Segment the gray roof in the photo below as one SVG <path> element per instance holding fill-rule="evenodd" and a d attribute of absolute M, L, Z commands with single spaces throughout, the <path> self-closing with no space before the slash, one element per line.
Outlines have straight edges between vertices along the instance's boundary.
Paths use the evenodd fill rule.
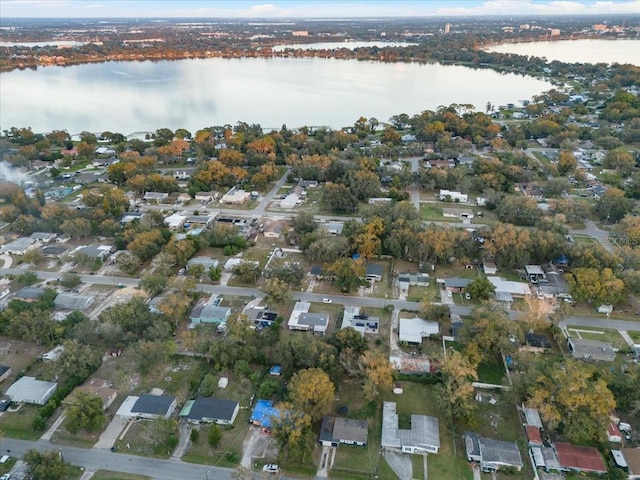
<path fill-rule="evenodd" d="M 319 437 L 320 441 L 351 443 L 357 443 L 366 444 L 368 440 L 368 422 L 365 420 L 361 420 L 338 417 L 326 416 L 323 419 Z"/>
<path fill-rule="evenodd" d="M 35 404 L 40 405 L 44 405 L 47 401 L 54 393 L 57 387 L 57 383 L 42 381 L 30 376 L 23 376 L 14 382 L 7 390 L 5 395 L 15 402 Z"/>
<path fill-rule="evenodd" d="M 27 286 L 29 287 L 24 287 L 17 292 L 16 291 L 15 297 L 19 299 L 32 300 L 38 300 L 43 294 L 45 290 L 41 287 L 37 287 Z"/>
<path fill-rule="evenodd" d="M 131 409 L 131 413 L 155 415 L 166 415 L 176 398 L 173 397 L 161 395 L 141 394 Z"/>
<path fill-rule="evenodd" d="M 445 278 L 444 280 L 446 289 L 447 288 L 463 288 L 467 287 L 470 282 L 471 284 L 471 280 L 466 278 L 461 278 L 456 277 L 452 278 Z"/>
<path fill-rule="evenodd" d="M 374 275 L 382 277 L 384 269 L 382 265 L 377 264 L 373 263 L 367 263 L 366 266 L 366 275 L 368 276 L 370 275 Z"/>
<path fill-rule="evenodd" d="M 80 253 L 92 258 L 102 258 L 108 255 L 111 252 L 100 245 L 90 245 L 79 248 L 75 253 Z"/>
<path fill-rule="evenodd" d="M 29 249 L 29 247 L 36 241 L 28 237 L 21 237 L 5 245 L 0 248 L 0 252 L 13 251 L 21 251 L 23 252 Z"/>
<path fill-rule="evenodd" d="M 56 308 L 66 310 L 76 310 L 83 311 L 88 309 L 93 302 L 94 298 L 93 296 L 85 295 L 79 295 L 68 293 L 61 293 L 54 299 L 54 304 Z"/>
<path fill-rule="evenodd" d="M 189 267 L 193 265 L 202 265 L 206 269 L 213 267 L 217 267 L 220 263 L 217 259 L 209 257 L 203 256 L 194 257 L 187 262 L 186 266 Z"/>
<path fill-rule="evenodd" d="M 229 400 L 219 399 L 208 397 L 197 397 L 194 401 L 188 414 L 186 415 L 187 419 L 196 421 L 211 420 L 218 420 L 230 422 L 233 418 L 234 412 L 238 405 L 238 402 Z"/>
<path fill-rule="evenodd" d="M 511 292 L 499 291 L 495 293 L 495 297 L 497 301 L 502 302 L 509 302 L 509 303 L 513 302 L 513 298 Z"/>
<path fill-rule="evenodd" d="M 207 305 L 201 304 L 196 305 L 192 311 L 190 315 L 190 319 L 209 319 L 212 321 L 217 321 L 221 322 L 225 320 L 230 315 L 231 309 L 227 307 L 221 307 L 210 304 L 212 303 L 205 304 Z"/>
<path fill-rule="evenodd" d="M 523 465 L 521 455 L 518 447 L 515 442 L 511 442 L 487 438 L 483 437 L 479 437 L 479 444 L 482 463 L 489 463 L 499 465 L 522 467 Z"/>
<path fill-rule="evenodd" d="M 306 312 L 300 314 L 298 318 L 298 325 L 317 326 L 327 326 L 329 319 L 329 315 L 325 313 L 310 313 Z"/>
<path fill-rule="evenodd" d="M 396 412 L 396 402 L 384 402 L 383 404 L 383 420 L 381 445 L 384 447 L 392 447 L 399 448 L 407 446 L 428 447 L 435 447 L 437 450 L 440 446 L 439 431 L 439 423 L 438 418 L 422 415 L 411 415 L 411 429 L 398 429 L 398 415 Z"/>
<path fill-rule="evenodd" d="M 42 246 L 41 250 L 44 255 L 58 256 L 62 256 L 68 249 L 67 247 L 52 245 Z"/>
<path fill-rule="evenodd" d="M 576 358 L 611 361 L 615 360 L 615 351 L 612 346 L 608 343 L 595 340 L 581 339 L 570 337 L 568 342 L 572 351 L 572 355 Z"/>

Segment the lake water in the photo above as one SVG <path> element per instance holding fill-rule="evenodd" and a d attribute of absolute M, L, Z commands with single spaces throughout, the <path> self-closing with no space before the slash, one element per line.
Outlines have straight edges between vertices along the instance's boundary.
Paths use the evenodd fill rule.
<path fill-rule="evenodd" d="M 531 56 L 544 57 L 549 61 L 554 60 L 571 63 L 618 63 L 623 64 L 627 63 L 640 66 L 640 40 L 635 39 L 623 40 L 582 39 L 578 40 L 562 40 L 558 41 L 504 44 L 493 46 L 486 50 L 491 52 L 508 53 Z"/>
<path fill-rule="evenodd" d="M 239 121 L 258 123 L 264 128 L 323 126 L 338 128 L 352 125 L 361 116 L 385 122 L 393 115 L 404 113 L 411 115 L 452 103 L 471 104 L 483 112 L 488 101 L 496 105 L 515 103 L 553 88 L 550 83 L 535 78 L 468 67 L 311 58 L 263 58 L 230 59 L 213 58 L 173 61 L 115 62 L 8 72 L 0 74 L 0 129 L 30 126 L 36 133 L 65 128 L 72 134 L 85 130 L 94 132 L 113 131 L 125 134 L 162 128 L 186 128 L 191 131 L 214 125 L 235 124 Z"/>

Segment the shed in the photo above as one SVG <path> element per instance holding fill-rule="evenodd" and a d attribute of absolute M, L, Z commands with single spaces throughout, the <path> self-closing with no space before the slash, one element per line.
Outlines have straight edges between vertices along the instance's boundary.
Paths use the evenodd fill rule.
<path fill-rule="evenodd" d="M 227 377 L 221 377 L 218 381 L 218 387 L 224 389 L 228 386 L 229 381 Z"/>

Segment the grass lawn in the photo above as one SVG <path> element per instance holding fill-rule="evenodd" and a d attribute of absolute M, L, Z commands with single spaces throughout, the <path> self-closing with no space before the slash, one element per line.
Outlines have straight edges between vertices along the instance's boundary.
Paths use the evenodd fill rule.
<path fill-rule="evenodd" d="M 0 465 L 0 475 L 3 475 L 11 470 L 17 461 L 17 458 L 13 457 L 12 457 L 4 463 Z"/>
<path fill-rule="evenodd" d="M 41 407 L 30 405 L 23 405 L 16 411 L 6 411 L 0 418 L 0 429 L 7 437 L 25 440 L 35 440 L 39 439 L 43 432 L 35 431 L 32 426 L 33 420 Z"/>
<path fill-rule="evenodd" d="M 493 384 L 501 385 L 506 383 L 505 371 L 504 366 L 499 358 L 497 358 L 492 362 L 482 362 L 478 367 L 478 372 L 479 382 Z"/>
<path fill-rule="evenodd" d="M 65 419 L 60 427 L 54 433 L 51 439 L 51 443 L 56 444 L 88 449 L 92 448 L 99 439 L 100 432 L 92 433 L 80 432 L 73 434 L 66 430 L 67 419 Z M 105 421 L 105 425 L 107 425 L 107 421 Z"/>
<path fill-rule="evenodd" d="M 104 470 L 98 470 L 92 477 L 93 480 L 151 480 L 151 477 L 141 475 L 124 473 L 110 471 Z"/>
<path fill-rule="evenodd" d="M 222 439 L 217 447 L 211 447 L 208 443 L 208 436 L 211 426 L 202 426 L 200 429 L 199 439 L 197 443 L 192 443 L 187 452 L 181 459 L 185 462 L 212 465 L 221 467 L 232 468 L 236 467 L 239 463 L 242 457 L 243 447 L 243 440 L 249 428 L 248 420 L 250 415 L 250 410 L 246 409 L 240 410 L 232 428 L 226 429 L 221 427 Z"/>
<path fill-rule="evenodd" d="M 422 301 L 431 302 L 440 302 L 439 292 L 436 283 L 432 282 L 428 287 L 410 286 L 409 291 L 407 297 L 407 301 L 424 302 Z M 420 309 L 420 305 L 416 305 L 416 309 Z"/>
<path fill-rule="evenodd" d="M 595 340 L 609 343 L 615 348 L 620 349 L 624 349 L 628 348 L 628 345 L 617 330 L 609 329 L 601 329 L 581 327 L 572 328 L 568 328 L 570 335 L 580 338 L 590 340 Z"/>

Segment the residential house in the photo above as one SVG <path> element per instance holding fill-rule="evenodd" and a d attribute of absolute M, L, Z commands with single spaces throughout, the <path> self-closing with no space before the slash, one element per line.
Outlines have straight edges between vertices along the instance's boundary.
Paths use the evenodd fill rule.
<path fill-rule="evenodd" d="M 497 267 L 494 261 L 485 259 L 483 259 L 482 265 L 484 274 L 487 275 L 495 275 L 497 272 Z"/>
<path fill-rule="evenodd" d="M 196 201 L 198 201 L 204 203 L 208 203 L 212 201 L 217 199 L 219 195 L 218 192 L 217 192 L 211 191 L 213 192 L 196 192 L 194 197 Z"/>
<path fill-rule="evenodd" d="M 429 287 L 430 283 L 430 278 L 427 273 L 411 272 L 404 272 L 398 274 L 398 283 L 405 283 L 409 286 Z"/>
<path fill-rule="evenodd" d="M 99 397 L 102 403 L 103 410 L 107 410 L 109 406 L 113 403 L 117 396 L 117 390 L 112 387 L 111 383 L 104 379 L 96 378 L 90 378 L 80 386 L 75 388 L 69 396 L 65 399 L 64 403 L 68 405 L 72 403 L 79 393 L 83 393 L 93 397 Z"/>
<path fill-rule="evenodd" d="M 601 455 L 596 447 L 577 446 L 567 443 L 556 442 L 554 446 L 561 468 L 567 472 L 573 471 L 578 472 L 605 474 L 608 471 Z"/>
<path fill-rule="evenodd" d="M 85 255 L 91 259 L 104 261 L 113 251 L 113 246 L 107 245 L 103 245 L 91 244 L 93 245 L 82 246 L 77 248 L 72 252 L 75 254 L 80 254 Z"/>
<path fill-rule="evenodd" d="M 210 423 L 214 423 L 222 425 L 232 425 L 236 418 L 240 408 L 238 401 L 227 400 L 200 396 L 193 400 L 188 401 L 182 409 L 179 416 L 194 424 Z"/>
<path fill-rule="evenodd" d="M 140 221 L 146 214 L 144 212 L 136 211 L 132 211 L 130 212 L 126 212 L 120 219 L 120 223 L 123 225 L 130 223 L 136 220 Z"/>
<path fill-rule="evenodd" d="M 607 437 L 609 442 L 614 443 L 621 443 L 623 438 L 622 433 L 617 425 L 613 421 L 609 423 L 607 430 Z"/>
<path fill-rule="evenodd" d="M 543 443 L 540 428 L 530 425 L 525 425 L 525 430 L 528 442 L 528 447 L 539 447 L 543 446 Z"/>
<path fill-rule="evenodd" d="M 237 266 L 243 263 L 249 263 L 257 265 L 259 265 L 259 261 L 254 261 L 244 260 L 243 258 L 239 257 L 232 257 L 234 258 L 230 258 L 225 262 L 224 266 L 224 270 L 229 272 L 232 271 Z"/>
<path fill-rule="evenodd" d="M 469 461 L 478 462 L 482 471 L 487 472 L 491 472 L 496 471 L 503 467 L 515 468 L 519 472 L 523 466 L 521 455 L 517 443 L 487 438 L 481 436 L 473 432 L 465 432 L 464 437 L 467 456 Z"/>
<path fill-rule="evenodd" d="M 167 418 L 173 414 L 177 406 L 177 399 L 171 396 L 147 394 L 142 394 L 139 396 L 131 396 L 127 397 L 118 410 L 117 415 L 124 418 L 137 418 L 148 419 Z"/>
<path fill-rule="evenodd" d="M 190 228 L 199 227 L 205 229 L 209 228 L 215 217 L 208 215 L 192 215 L 185 218 L 184 228 Z"/>
<path fill-rule="evenodd" d="M 526 351 L 536 353 L 544 353 L 549 351 L 552 347 L 551 340 L 547 336 L 533 333 L 525 333 L 525 342 L 523 346 L 518 350 L 522 351 Z"/>
<path fill-rule="evenodd" d="M 378 264 L 372 263 L 366 263 L 366 272 L 365 277 L 367 281 L 381 281 L 383 274 L 384 270 L 383 266 Z"/>
<path fill-rule="evenodd" d="M 622 448 L 622 453 L 627 464 L 628 472 L 628 480 L 640 480 L 640 448 Z"/>
<path fill-rule="evenodd" d="M 5 394 L 10 400 L 16 403 L 24 403 L 38 405 L 45 405 L 55 392 L 57 388 L 57 383 L 39 380 L 34 377 L 24 376 L 14 382 L 7 390 Z"/>
<path fill-rule="evenodd" d="M 316 180 L 306 180 L 300 179 L 298 182 L 297 186 L 298 186 L 304 189 L 317 187 L 318 183 Z"/>
<path fill-rule="evenodd" d="M 144 200 L 149 201 L 160 203 L 164 200 L 168 199 L 168 193 L 164 192 L 145 192 L 144 196 L 143 197 Z"/>
<path fill-rule="evenodd" d="M 37 242 L 41 244 L 47 244 L 54 240 L 57 236 L 57 234 L 48 232 L 33 232 L 35 233 L 31 234 L 29 238 L 30 238 Z"/>
<path fill-rule="evenodd" d="M 329 416 L 325 416 L 322 421 L 319 437 L 319 442 L 324 446 L 329 446 L 336 447 L 340 444 L 363 446 L 367 445 L 368 439 L 368 424 L 367 420 L 361 420 Z"/>
<path fill-rule="evenodd" d="M 54 302 L 55 308 L 60 310 L 81 311 L 87 311 L 94 301 L 94 297 L 90 295 L 81 295 L 69 293 L 60 293 L 55 297 Z"/>
<path fill-rule="evenodd" d="M 164 218 L 164 222 L 171 231 L 176 231 L 182 228 L 186 222 L 187 216 L 178 213 L 174 213 Z"/>
<path fill-rule="evenodd" d="M 382 448 L 398 449 L 404 453 L 419 454 L 429 453 L 438 454 L 440 446 L 439 429 L 439 423 L 438 418 L 430 416 L 411 414 L 411 429 L 402 429 L 398 428 L 399 423 L 399 418 L 396 412 L 396 402 L 385 402 L 383 404 L 382 434 L 381 443 Z"/>
<path fill-rule="evenodd" d="M 265 431 L 271 431 L 274 420 L 280 417 L 280 412 L 274 405 L 272 401 L 262 399 L 258 399 L 256 403 L 249 420 L 251 424 L 259 427 Z"/>
<path fill-rule="evenodd" d="M 377 317 L 370 317 L 365 313 L 360 313 L 360 307 L 346 306 L 344 308 L 343 319 L 341 329 L 349 327 L 353 328 L 363 335 L 368 333 L 371 334 L 377 334 L 379 330 L 380 319 Z"/>
<path fill-rule="evenodd" d="M 218 260 L 214 258 L 202 256 L 197 256 L 199 257 L 194 257 L 189 260 L 186 265 L 187 269 L 192 266 L 197 265 L 202 265 L 207 273 L 211 268 L 216 268 L 219 264 Z"/>
<path fill-rule="evenodd" d="M 291 193 L 288 195 L 279 202 L 279 207 L 283 209 L 293 209 L 302 202 L 301 197 L 295 193 Z"/>
<path fill-rule="evenodd" d="M 443 283 L 446 290 L 455 293 L 460 293 L 467 287 L 471 280 L 466 278 L 452 277 L 454 278 L 445 278 Z"/>
<path fill-rule="evenodd" d="M 545 275 L 546 282 L 538 284 L 538 291 L 541 292 L 544 297 L 551 298 L 561 298 L 569 294 L 569 286 L 563 274 L 564 272 L 554 265 L 550 263 L 548 264 L 542 265 L 542 269 Z"/>
<path fill-rule="evenodd" d="M 288 323 L 289 330 L 309 331 L 319 335 L 325 335 L 329 321 L 329 315 L 326 313 L 309 313 L 310 303 L 306 302 L 298 302 L 295 304 Z"/>
<path fill-rule="evenodd" d="M 530 282 L 535 284 L 543 282 L 546 282 L 546 275 L 541 266 L 539 265 L 525 265 L 525 271 L 527 276 Z"/>
<path fill-rule="evenodd" d="M 28 287 L 24 287 L 15 293 L 14 298 L 21 301 L 29 303 L 33 303 L 39 301 L 44 293 L 44 288 L 40 287 L 26 286 Z"/>
<path fill-rule="evenodd" d="M 17 239 L 0 247 L 0 253 L 7 253 L 11 255 L 16 255 L 18 256 L 23 255 L 27 252 L 38 247 L 37 242 L 33 239 L 29 237 L 21 237 Z"/>
<path fill-rule="evenodd" d="M 423 339 L 440 333 L 438 322 L 432 321 L 417 317 L 412 318 L 399 318 L 399 333 L 398 337 L 400 342 L 405 342 L 413 344 L 421 344 Z"/>
<path fill-rule="evenodd" d="M 426 168 L 444 168 L 446 169 L 455 167 L 455 161 L 450 159 L 438 160 L 440 159 L 436 159 L 434 160 L 426 160 L 425 164 Z"/>
<path fill-rule="evenodd" d="M 329 221 L 324 224 L 324 228 L 328 231 L 327 232 L 333 235 L 341 235 L 344 227 L 344 222 L 336 221 Z"/>
<path fill-rule="evenodd" d="M 220 307 L 216 296 L 214 293 L 211 298 L 207 300 L 198 302 L 191 312 L 189 318 L 192 324 L 215 324 L 226 323 L 227 319 L 231 313 L 231 309 L 227 307 Z"/>
<path fill-rule="evenodd" d="M 217 223 L 225 224 L 229 224 L 234 226 L 238 229 L 239 234 L 247 238 L 252 234 L 252 227 L 250 223 L 246 218 L 227 216 L 219 216 L 215 219 Z"/>
<path fill-rule="evenodd" d="M 580 359 L 613 362 L 615 359 L 615 351 L 609 343 L 595 340 L 569 337 L 567 341 L 568 346 L 574 358 Z"/>
<path fill-rule="evenodd" d="M 512 297 L 517 298 L 523 298 L 531 294 L 530 288 L 528 284 L 521 282 L 512 281 L 506 280 L 500 277 L 488 276 L 487 278 L 493 285 L 495 289 L 495 293 L 504 292 L 509 293 Z"/>
<path fill-rule="evenodd" d="M 250 199 L 251 193 L 240 189 L 236 190 L 235 186 L 221 197 L 220 202 L 224 204 L 237 204 L 235 205 L 241 204 Z"/>
<path fill-rule="evenodd" d="M 439 197 L 440 201 L 447 201 L 459 203 L 468 203 L 468 195 L 460 192 L 447 190 L 442 190 L 442 188 L 439 192 Z"/>
<path fill-rule="evenodd" d="M 54 245 L 46 245 L 41 248 L 41 251 L 44 257 L 51 258 L 60 258 L 68 251 L 67 247 L 58 246 Z"/>

